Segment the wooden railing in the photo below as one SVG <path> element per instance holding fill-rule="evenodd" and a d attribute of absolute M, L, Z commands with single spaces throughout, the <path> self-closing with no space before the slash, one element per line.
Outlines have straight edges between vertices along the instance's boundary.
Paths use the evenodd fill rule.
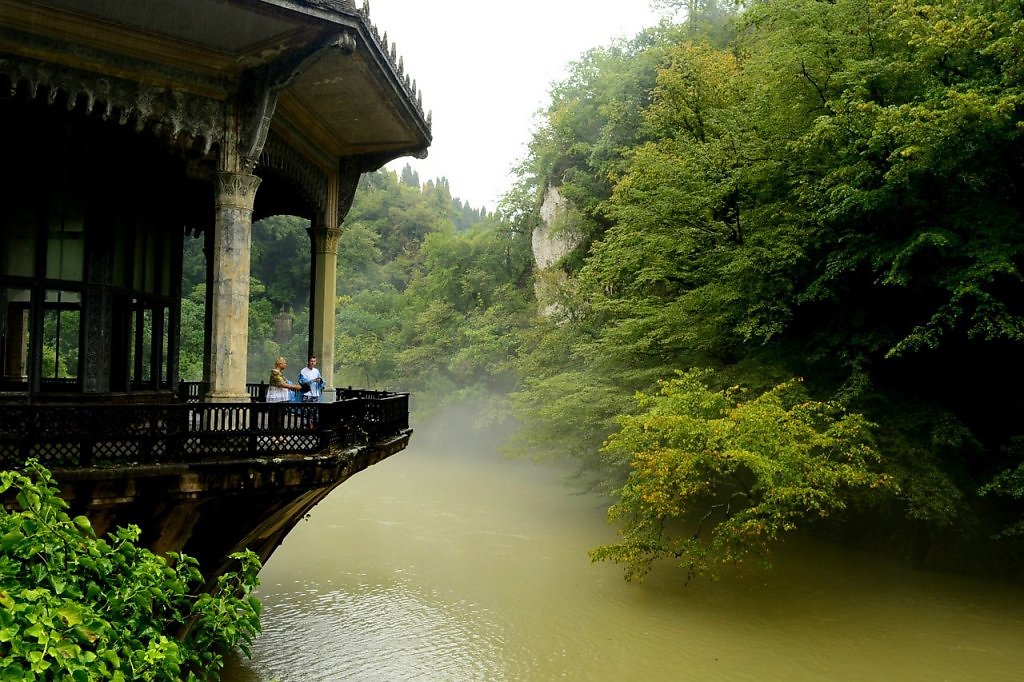
<path fill-rule="evenodd" d="M 204 382 L 190 382 L 180 381 L 178 385 L 178 397 L 183 402 L 199 402 L 207 391 L 208 387 L 208 383 Z M 263 402 L 265 401 L 268 384 L 264 383 L 247 383 L 246 388 L 251 402 Z"/>
<path fill-rule="evenodd" d="M 329 403 L 182 403 L 155 405 L 5 405 L 0 412 L 0 468 L 16 468 L 32 456 L 48 467 L 80 467 L 100 465 L 151 464 L 274 456 L 281 454 L 313 454 L 335 447 L 377 442 L 399 435 L 408 429 L 408 394 L 373 391 L 345 391 L 343 398 Z"/>
<path fill-rule="evenodd" d="M 379 398 L 397 395 L 404 395 L 380 390 L 354 388 L 350 386 L 334 388 L 335 401 L 339 401 L 356 398 Z M 178 396 L 181 401 L 190 403 L 199 402 L 208 389 L 208 382 L 192 382 L 180 381 L 178 387 Z M 258 383 L 246 383 L 246 390 L 252 402 L 265 402 L 268 384 L 264 382 Z"/>

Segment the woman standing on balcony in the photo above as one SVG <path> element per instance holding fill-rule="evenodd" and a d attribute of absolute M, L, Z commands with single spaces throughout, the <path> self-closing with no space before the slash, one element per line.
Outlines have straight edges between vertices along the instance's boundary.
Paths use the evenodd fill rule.
<path fill-rule="evenodd" d="M 275 403 L 290 402 L 290 391 L 301 391 L 301 387 L 291 383 L 285 378 L 284 371 L 288 363 L 284 357 L 280 357 L 276 360 L 274 368 L 270 371 L 269 384 L 266 397 L 266 403 Z M 269 411 L 269 425 L 272 432 L 279 432 L 284 429 L 285 413 L 285 408 L 276 408 Z M 278 436 L 274 436 L 274 445 L 279 446 L 282 439 Z"/>
<path fill-rule="evenodd" d="M 290 402 L 290 391 L 301 391 L 301 386 L 291 383 L 285 378 L 284 371 L 287 366 L 287 360 L 283 357 L 279 357 L 276 361 L 274 368 L 270 371 L 269 384 L 266 398 L 266 402 L 270 403 L 275 402 Z"/>

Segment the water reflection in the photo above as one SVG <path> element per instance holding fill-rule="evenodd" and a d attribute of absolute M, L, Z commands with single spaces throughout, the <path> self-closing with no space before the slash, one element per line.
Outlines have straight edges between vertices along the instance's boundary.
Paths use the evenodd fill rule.
<path fill-rule="evenodd" d="M 261 573 L 264 629 L 253 659 L 232 667 L 223 678 L 230 681 L 309 680 L 561 680 L 1020 680 L 1024 669 L 1024 592 L 989 583 L 911 571 L 866 555 L 791 540 L 778 554 L 774 571 L 746 580 L 699 581 L 683 588 L 677 571 L 659 570 L 642 585 L 626 584 L 615 566 L 589 564 L 585 550 L 614 537 L 603 516 L 603 499 L 572 494 L 549 469 L 476 451 L 467 455 L 415 445 L 358 475 L 330 495 L 288 538 Z"/>

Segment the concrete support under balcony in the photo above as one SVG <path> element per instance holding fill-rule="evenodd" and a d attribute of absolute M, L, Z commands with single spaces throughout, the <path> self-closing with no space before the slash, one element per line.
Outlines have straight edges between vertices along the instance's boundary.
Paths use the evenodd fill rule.
<path fill-rule="evenodd" d="M 234 565 L 228 556 L 249 547 L 265 562 L 295 524 L 334 489 L 349 478 L 406 447 L 412 431 L 408 429 L 380 442 L 338 449 L 314 455 L 281 455 L 276 457 L 213 461 L 190 463 L 60 469 L 52 470 L 73 515 L 86 514 L 100 536 L 118 527 L 132 523 L 141 527 L 140 543 L 158 553 L 183 552 L 198 559 L 204 575 L 210 583 Z"/>

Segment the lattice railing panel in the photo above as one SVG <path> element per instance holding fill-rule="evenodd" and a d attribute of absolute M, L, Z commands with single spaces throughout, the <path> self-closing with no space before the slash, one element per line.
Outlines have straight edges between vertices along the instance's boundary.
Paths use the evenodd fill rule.
<path fill-rule="evenodd" d="M 77 467 L 99 465 L 159 463 L 311 453 L 393 437 L 408 428 L 408 394 L 386 394 L 382 392 L 351 392 L 335 403 L 198 403 L 158 405 L 6 405 L 0 408 L 0 468 L 15 468 L 32 456 L 48 467 Z"/>

